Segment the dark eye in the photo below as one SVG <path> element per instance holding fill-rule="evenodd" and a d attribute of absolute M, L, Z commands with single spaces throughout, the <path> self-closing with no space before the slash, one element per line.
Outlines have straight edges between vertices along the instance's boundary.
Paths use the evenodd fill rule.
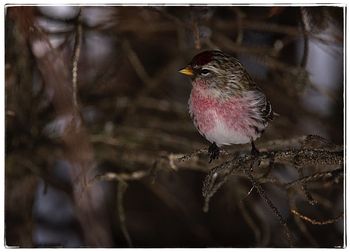
<path fill-rule="evenodd" d="M 209 70 L 205 69 L 201 69 L 200 71 L 200 75 L 205 76 L 206 76 L 211 72 Z"/>

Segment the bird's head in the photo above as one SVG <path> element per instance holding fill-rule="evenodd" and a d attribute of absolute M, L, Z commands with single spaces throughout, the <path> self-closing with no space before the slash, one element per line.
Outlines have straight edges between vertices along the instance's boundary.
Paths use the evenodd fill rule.
<path fill-rule="evenodd" d="M 184 68 L 179 71 L 181 73 L 191 78 L 193 83 L 202 83 L 212 88 L 224 88 L 229 85 L 235 82 L 239 83 L 239 75 L 244 72 L 242 65 L 233 57 L 222 52 L 217 50 L 210 50 L 208 51 L 204 51 L 194 56 L 190 63 Z"/>

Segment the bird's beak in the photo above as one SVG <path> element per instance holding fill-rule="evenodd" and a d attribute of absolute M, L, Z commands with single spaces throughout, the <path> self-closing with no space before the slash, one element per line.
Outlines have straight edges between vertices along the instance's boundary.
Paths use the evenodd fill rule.
<path fill-rule="evenodd" d="M 188 76 L 192 76 L 194 75 L 193 70 L 190 66 L 188 66 L 178 71 L 180 72 L 180 73 Z"/>

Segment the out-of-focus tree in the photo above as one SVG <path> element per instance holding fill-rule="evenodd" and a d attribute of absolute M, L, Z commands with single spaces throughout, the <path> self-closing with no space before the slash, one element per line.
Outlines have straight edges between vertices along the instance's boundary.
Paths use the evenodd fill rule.
<path fill-rule="evenodd" d="M 33 247 L 42 246 L 133 247 L 328 247 L 343 246 L 344 229 L 343 152 L 343 7 L 158 6 L 12 6 L 6 8 L 5 41 L 6 141 L 5 222 L 6 244 L 10 246 Z M 225 149 L 219 160 L 208 165 L 205 142 L 194 128 L 187 112 L 187 101 L 191 87 L 188 81 L 177 73 L 196 53 L 206 49 L 219 49 L 238 57 L 270 99 L 275 111 L 280 114 L 257 143 L 261 153 L 257 158 L 250 157 L 248 145 L 232 146 Z"/>

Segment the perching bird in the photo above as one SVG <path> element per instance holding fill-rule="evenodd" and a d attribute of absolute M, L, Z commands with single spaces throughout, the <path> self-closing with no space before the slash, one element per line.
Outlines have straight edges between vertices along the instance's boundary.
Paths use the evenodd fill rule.
<path fill-rule="evenodd" d="M 256 84 L 245 69 L 237 59 L 220 51 L 214 50 L 198 53 L 187 66 L 179 72 L 192 78 L 192 89 L 189 101 L 189 111 L 195 126 L 198 130 L 211 144 L 208 150 L 209 158 L 209 162 L 218 157 L 221 145 L 242 144 L 251 143 L 252 147 L 251 151 L 252 155 L 258 155 L 259 151 L 255 148 L 254 141 L 260 136 L 273 118 L 274 114 L 270 103 L 263 92 Z"/>

